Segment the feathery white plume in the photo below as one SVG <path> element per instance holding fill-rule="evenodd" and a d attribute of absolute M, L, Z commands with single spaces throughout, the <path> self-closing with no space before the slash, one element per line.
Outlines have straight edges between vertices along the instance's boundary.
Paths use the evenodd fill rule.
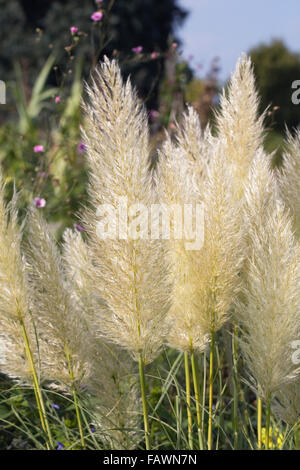
<path fill-rule="evenodd" d="M 124 223 L 134 230 L 140 222 L 134 210 L 136 204 L 142 205 L 149 212 L 151 205 L 156 200 L 153 192 L 149 170 L 149 149 L 147 116 L 128 80 L 124 85 L 116 62 L 105 59 L 104 63 L 96 70 L 91 86 L 87 88 L 90 103 L 85 106 L 86 114 L 86 122 L 83 135 L 87 148 L 88 163 L 90 168 L 89 194 L 93 209 L 84 211 L 84 224 L 88 231 L 88 242 L 95 268 L 94 273 L 95 289 L 105 300 L 107 306 L 95 312 L 94 321 L 95 330 L 102 336 L 128 350 L 137 361 L 141 354 L 144 361 L 149 362 L 155 358 L 162 345 L 164 334 L 164 321 L 168 308 L 168 282 L 166 268 L 164 264 L 164 249 L 162 241 L 147 239 L 148 229 L 136 231 L 136 237 L 128 235 L 126 240 L 117 234 L 104 240 L 97 232 L 97 226 L 101 219 L 97 212 L 102 204 L 109 204 L 115 214 L 119 214 L 120 206 L 123 203 L 128 211 Z M 118 228 L 118 223 L 111 222 L 110 229 Z"/>

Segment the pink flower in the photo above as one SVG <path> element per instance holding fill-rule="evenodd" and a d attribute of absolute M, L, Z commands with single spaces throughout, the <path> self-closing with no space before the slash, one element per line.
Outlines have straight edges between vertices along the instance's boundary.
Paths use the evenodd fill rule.
<path fill-rule="evenodd" d="M 141 53 L 143 51 L 143 47 L 139 45 L 140 46 L 137 46 L 133 48 L 132 47 L 132 52 L 137 53 Z"/>
<path fill-rule="evenodd" d="M 33 199 L 34 205 L 38 208 L 42 208 L 46 206 L 46 200 L 42 198 L 38 197 L 37 197 Z"/>
<path fill-rule="evenodd" d="M 83 227 L 80 225 L 76 223 L 75 222 L 74 227 L 79 231 L 84 231 L 85 230 L 84 227 Z"/>
<path fill-rule="evenodd" d="M 76 34 L 78 31 L 78 27 L 72 26 L 70 28 L 71 34 Z"/>
<path fill-rule="evenodd" d="M 84 142 L 80 142 L 77 146 L 77 149 L 79 153 L 84 153 L 86 150 L 86 146 Z"/>
<path fill-rule="evenodd" d="M 151 111 L 150 109 L 149 116 L 151 120 L 153 120 L 157 119 L 159 115 L 159 112 L 156 110 L 152 109 Z"/>
<path fill-rule="evenodd" d="M 151 58 L 154 59 L 156 59 L 159 55 L 159 53 L 157 52 L 152 52 L 151 54 Z"/>
<path fill-rule="evenodd" d="M 55 103 L 59 103 L 61 100 L 60 96 L 56 96 L 55 99 Z"/>
<path fill-rule="evenodd" d="M 97 22 L 101 20 L 103 16 L 103 13 L 101 11 L 97 11 L 93 13 L 90 18 L 95 22 Z"/>
<path fill-rule="evenodd" d="M 39 153 L 44 151 L 44 146 L 42 145 L 35 145 L 33 149 L 35 153 Z"/>

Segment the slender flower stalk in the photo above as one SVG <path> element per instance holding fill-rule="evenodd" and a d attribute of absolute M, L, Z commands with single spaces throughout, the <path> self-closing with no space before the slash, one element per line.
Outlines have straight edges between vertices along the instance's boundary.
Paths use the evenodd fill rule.
<path fill-rule="evenodd" d="M 265 440 L 266 438 L 265 445 L 265 450 L 269 450 L 270 432 L 270 427 L 271 409 L 271 395 L 266 397 L 266 435 Z"/>
<path fill-rule="evenodd" d="M 237 314 L 244 334 L 240 339 L 240 344 L 250 375 L 252 385 L 258 395 L 266 401 L 268 414 L 273 394 L 286 384 L 294 381 L 299 373 L 292 361 L 292 343 L 299 337 L 300 315 L 299 281 L 300 251 L 293 234 L 292 227 L 292 222 L 285 208 L 279 199 L 275 180 L 270 170 L 268 161 L 259 156 L 254 160 L 246 190 L 245 221 L 249 246 L 247 269 L 243 281 L 242 295 L 239 299 L 237 305 Z"/>
<path fill-rule="evenodd" d="M 1 371 L 16 379 L 32 383 L 36 400 L 42 428 L 48 439 L 47 448 L 54 448 L 51 432 L 45 408 L 44 400 L 41 388 L 38 365 L 39 364 L 38 349 L 34 328 L 30 312 L 30 306 L 27 281 L 21 250 L 22 230 L 18 225 L 17 202 L 15 195 L 8 207 L 4 202 L 4 186 L 0 180 L 0 244 L 1 248 L 0 257 L 0 317 L 1 335 L 4 335 L 4 353 L 1 357 Z"/>
<path fill-rule="evenodd" d="M 239 384 L 238 361 L 238 328 L 236 324 L 233 327 L 232 344 L 233 366 L 233 385 L 234 389 L 233 406 L 233 420 L 234 442 L 234 449 L 238 449 L 238 444 L 239 438 L 238 440 L 239 420 L 238 412 L 239 392 Z"/>
<path fill-rule="evenodd" d="M 192 370 L 194 389 L 196 407 L 197 421 L 198 440 L 199 442 L 199 449 L 202 450 L 204 449 L 203 438 L 203 433 L 202 420 L 200 402 L 200 390 L 199 385 L 198 368 L 197 366 L 195 353 L 193 350 L 191 353 L 191 360 Z"/>
<path fill-rule="evenodd" d="M 169 314 L 170 330 L 168 336 L 168 345 L 189 354 L 198 351 L 204 351 L 210 341 L 213 345 L 215 333 L 228 321 L 230 307 L 237 290 L 239 281 L 238 275 L 241 264 L 241 248 L 240 209 L 232 205 L 232 174 L 226 165 L 221 145 L 214 141 L 208 131 L 202 135 L 193 112 L 189 110 L 184 120 L 184 131 L 178 131 L 178 136 L 175 144 L 168 138 L 161 152 L 157 170 L 157 183 L 162 203 L 183 208 L 188 204 L 195 207 L 201 203 L 204 211 L 204 220 L 201 227 L 203 234 L 201 246 L 193 249 L 187 248 L 188 235 L 180 239 L 171 235 L 168 247 L 169 264 L 173 286 L 172 301 Z M 209 421 L 212 426 L 212 397 L 210 403 Z M 213 372 L 209 384 L 211 398 L 213 387 Z M 213 363 L 213 347 L 211 353 L 211 368 Z M 187 135 L 191 135 L 189 148 Z M 210 435 L 213 430 L 210 425 Z M 176 224 L 174 219 L 172 228 Z"/>
<path fill-rule="evenodd" d="M 257 397 L 257 433 L 258 449 L 261 450 L 262 448 L 262 401 L 260 397 Z"/>
<path fill-rule="evenodd" d="M 192 422 L 191 401 L 191 386 L 190 375 L 189 360 L 189 356 L 187 352 L 184 353 L 185 372 L 186 394 L 187 415 L 188 421 L 188 441 L 189 449 L 192 450 L 193 448 L 193 441 L 192 428 L 193 424 Z"/>
<path fill-rule="evenodd" d="M 259 98 L 255 84 L 255 78 L 250 58 L 243 54 L 239 60 L 229 82 L 227 90 L 224 90 L 220 101 L 220 109 L 217 114 L 216 125 L 217 123 L 217 138 L 223 150 L 223 154 L 232 173 L 233 178 L 232 191 L 232 205 L 241 206 L 244 196 L 244 190 L 251 164 L 258 154 L 264 157 L 261 147 L 263 142 L 264 128 L 263 123 L 265 115 L 259 115 Z M 238 385 L 238 371 L 237 367 L 238 345 L 236 338 L 238 335 L 238 322 L 234 314 L 233 319 L 233 369 L 234 391 L 233 414 L 234 444 L 235 449 L 238 444 L 238 400 L 239 396 Z M 240 225 L 243 227 L 242 212 L 240 212 L 241 218 Z M 245 251 L 248 248 L 245 242 Z"/>
<path fill-rule="evenodd" d="M 96 430 L 103 441 L 104 436 L 110 443 L 111 448 L 118 449 L 133 448 L 136 431 L 139 425 L 139 414 L 140 402 L 137 396 L 137 389 L 133 362 L 129 355 L 115 345 L 106 343 L 103 339 L 96 338 L 94 334 L 94 316 L 100 305 L 105 305 L 105 300 L 94 293 L 94 267 L 88 245 L 83 240 L 81 233 L 67 229 L 64 234 L 63 253 L 66 274 L 72 295 L 79 309 L 84 315 L 90 335 L 89 340 L 91 353 L 89 357 L 89 365 L 91 372 L 86 382 L 91 400 L 95 408 L 94 419 Z"/>
<path fill-rule="evenodd" d="M 40 356 L 41 366 L 44 374 L 53 385 L 70 391 L 73 395 L 78 427 L 80 434 L 82 448 L 85 448 L 83 429 L 78 400 L 78 386 L 84 382 L 90 371 L 89 362 L 89 338 L 86 323 L 71 294 L 69 286 L 64 274 L 64 270 L 59 252 L 55 242 L 49 231 L 46 223 L 37 210 L 32 209 L 29 214 L 27 222 L 28 232 L 26 251 L 27 269 L 31 299 L 32 315 L 34 319 L 39 337 L 43 339 L 40 349 Z"/>
<path fill-rule="evenodd" d="M 87 228 L 88 244 L 91 251 L 94 267 L 94 291 L 105 299 L 105 306 L 99 306 L 94 316 L 94 327 L 98 336 L 127 350 L 142 368 L 157 356 L 163 344 L 165 333 L 165 319 L 169 304 L 169 283 L 163 242 L 150 238 L 148 223 L 143 224 L 141 217 L 134 213 L 133 209 L 140 206 L 140 211 L 148 210 L 157 200 L 152 184 L 149 168 L 149 143 L 147 115 L 145 109 L 141 106 L 129 81 L 124 84 L 122 80 L 120 70 L 115 61 L 106 60 L 95 72 L 91 86 L 87 88 L 89 103 L 85 103 L 86 119 L 83 134 L 90 173 L 89 193 L 92 210 L 85 210 L 83 217 L 83 225 Z M 110 232 L 105 234 L 101 215 L 108 206 L 113 215 L 108 222 Z M 125 216 L 117 221 L 121 204 L 125 212 Z M 141 381 L 142 396 L 145 388 Z M 145 440 L 149 439 L 145 428 Z"/>
<path fill-rule="evenodd" d="M 142 400 L 143 408 L 144 426 L 145 432 L 145 440 L 146 450 L 150 450 L 150 430 L 149 426 L 148 409 L 146 395 L 146 390 L 145 377 L 144 368 L 143 357 L 144 356 L 140 355 L 139 364 L 139 369 L 140 383 Z"/>
<path fill-rule="evenodd" d="M 207 442 L 208 450 L 212 450 L 212 424 L 213 402 L 213 389 L 214 367 L 214 330 L 212 330 L 211 335 L 210 349 L 209 364 L 209 399 L 208 420 L 208 435 Z"/>

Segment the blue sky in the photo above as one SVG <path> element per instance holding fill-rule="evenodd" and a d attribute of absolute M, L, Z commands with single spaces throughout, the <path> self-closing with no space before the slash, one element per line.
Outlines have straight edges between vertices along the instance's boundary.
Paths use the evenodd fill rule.
<path fill-rule="evenodd" d="M 240 54 L 247 51 L 252 47 L 262 42 L 268 42 L 273 38 L 282 38 L 292 51 L 300 52 L 300 0 L 178 0 L 179 5 L 190 11 L 189 15 L 183 27 L 178 30 L 178 35 L 183 42 L 182 50 L 184 59 L 191 55 L 195 58 L 191 61 L 192 65 L 202 64 L 204 72 L 208 70 L 211 59 L 216 56 L 220 57 L 221 70 L 220 75 L 221 80 L 225 80 L 231 72 Z"/>

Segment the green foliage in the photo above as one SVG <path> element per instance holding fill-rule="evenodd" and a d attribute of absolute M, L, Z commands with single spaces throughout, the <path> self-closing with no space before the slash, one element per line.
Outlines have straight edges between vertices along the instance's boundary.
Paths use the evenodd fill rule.
<path fill-rule="evenodd" d="M 286 124 L 290 128 L 296 127 L 299 123 L 299 108 L 291 102 L 291 97 L 293 91 L 291 87 L 294 80 L 300 79 L 300 55 L 289 50 L 281 40 L 275 40 L 268 44 L 263 44 L 252 49 L 249 53 L 254 65 L 255 74 L 257 78 L 257 84 L 261 97 L 261 111 L 265 110 L 268 106 L 275 107 L 274 114 L 267 122 L 276 130 L 283 131 Z"/>

